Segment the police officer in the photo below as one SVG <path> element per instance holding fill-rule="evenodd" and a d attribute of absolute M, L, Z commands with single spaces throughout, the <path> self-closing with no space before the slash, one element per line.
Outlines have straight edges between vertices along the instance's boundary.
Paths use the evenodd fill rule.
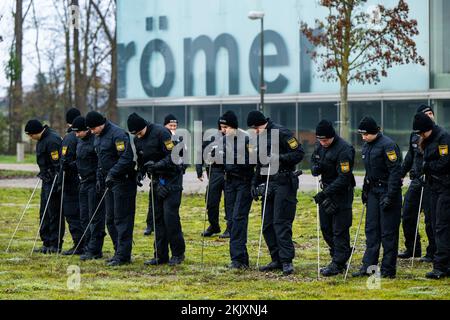
<path fill-rule="evenodd" d="M 402 161 L 399 147 L 388 137 L 382 134 L 374 119 L 370 117 L 366 117 L 361 120 L 358 130 L 365 142 L 362 151 L 362 155 L 366 172 L 363 185 L 362 202 L 367 205 L 367 210 L 365 230 L 366 236 L 366 249 L 360 270 L 352 276 L 365 276 L 370 275 L 368 270 L 372 266 L 376 266 L 378 262 L 381 244 L 383 248 L 383 257 L 381 265 L 381 278 L 395 278 L 398 250 L 399 230 L 401 215 L 402 198 L 401 189 L 402 184 L 401 177 L 401 165 Z"/>
<path fill-rule="evenodd" d="M 36 148 L 36 157 L 39 168 L 39 172 L 38 176 L 42 181 L 42 185 L 40 201 L 40 215 L 41 227 L 39 231 L 41 240 L 43 241 L 43 246 L 35 250 L 36 253 L 55 253 L 60 252 L 63 243 L 64 229 L 64 223 L 59 224 L 60 193 L 57 192 L 57 177 L 59 170 L 59 166 L 61 143 L 61 138 L 50 128 L 46 124 L 44 127 L 40 121 L 34 119 L 28 121 L 25 127 L 26 134 L 32 139 L 37 141 Z M 45 207 L 48 202 L 47 210 L 44 216 Z M 58 242 L 58 235 L 61 236 Z"/>
<path fill-rule="evenodd" d="M 296 255 L 292 239 L 292 225 L 295 215 L 297 200 L 297 192 L 299 185 L 298 178 L 294 173 L 296 165 L 300 163 L 304 156 L 304 152 L 300 144 L 291 131 L 267 118 L 260 111 L 253 111 L 248 114 L 247 125 L 255 130 L 257 137 L 258 163 L 252 185 L 251 193 L 254 200 L 259 199 L 258 185 L 267 182 L 267 175 L 270 174 L 267 192 L 266 209 L 263 224 L 263 234 L 271 256 L 272 261 L 267 265 L 260 268 L 262 272 L 277 270 L 282 270 L 284 275 L 288 275 L 294 272 L 292 261 Z M 271 168 L 268 174 L 267 163 L 262 162 L 260 149 L 264 146 L 261 137 L 267 137 L 267 147 L 266 154 L 271 156 L 269 161 Z M 278 141 L 271 140 L 278 129 Z M 278 154 L 271 148 L 276 145 L 278 146 Z M 265 192 L 266 186 L 259 189 Z M 274 170 L 277 163 L 278 171 Z"/>
<path fill-rule="evenodd" d="M 89 241 L 89 235 L 82 240 L 83 230 L 80 219 L 79 196 L 79 181 L 76 162 L 76 151 L 78 139 L 76 137 L 75 133 L 71 129 L 73 120 L 78 116 L 80 116 L 80 111 L 75 108 L 70 108 L 66 114 L 66 122 L 68 126 L 67 132 L 62 141 L 60 173 L 58 179 L 59 189 L 63 191 L 63 209 L 64 215 L 69 227 L 73 242 L 73 247 L 70 249 L 63 252 L 62 255 L 69 255 L 76 254 L 81 255 L 84 251 L 84 245 L 85 241 Z M 80 240 L 84 243 L 79 243 Z M 64 186 L 62 185 L 64 179 Z"/>
<path fill-rule="evenodd" d="M 319 206 L 320 223 L 323 236 L 329 247 L 332 260 L 328 266 L 320 270 L 321 274 L 326 277 L 338 275 L 346 270 L 346 263 L 351 254 L 350 243 L 350 235 L 349 230 L 352 223 L 352 205 L 354 192 L 355 180 L 352 172 L 353 168 L 355 152 L 354 148 L 340 137 L 336 133 L 331 123 L 327 120 L 323 120 L 316 126 L 316 136 L 318 140 L 316 147 L 311 159 L 311 169 L 312 175 L 316 177 L 321 175 L 321 186 L 322 190 L 314 196 L 315 201 Z"/>
<path fill-rule="evenodd" d="M 171 138 L 175 145 L 182 142 L 182 137 L 176 135 L 176 131 L 178 126 L 178 121 L 176 117 L 172 114 L 170 114 L 165 117 L 164 122 L 164 127 L 168 129 L 169 130 L 171 134 Z M 151 201 L 149 201 L 149 205 L 146 222 L 147 226 L 144 232 L 144 236 L 150 236 L 153 231 L 153 217 L 151 205 Z M 185 171 L 185 167 L 183 167 L 183 175 Z"/>
<path fill-rule="evenodd" d="M 449 271 L 450 263 L 450 158 L 449 154 L 450 136 L 447 132 L 435 124 L 430 117 L 423 113 L 419 113 L 415 115 L 413 126 L 413 130 L 420 135 L 423 140 L 421 146 L 424 151 L 422 170 L 426 177 L 426 181 L 431 190 L 431 212 L 434 235 L 435 235 L 436 250 L 433 262 L 433 270 L 425 275 L 431 279 L 439 279 L 450 275 Z"/>
<path fill-rule="evenodd" d="M 91 111 L 86 116 L 86 125 L 96 136 L 94 141 L 94 145 L 98 158 L 99 167 L 97 171 L 97 186 L 98 193 L 103 195 L 107 187 L 105 209 L 106 207 L 106 224 L 114 245 L 115 254 L 107 263 L 108 266 L 117 266 L 131 262 L 131 254 L 132 248 L 137 186 L 136 185 L 136 175 L 134 157 L 128 134 L 121 128 L 104 117 L 99 113 L 95 111 Z"/>
<path fill-rule="evenodd" d="M 409 149 L 402 165 L 402 177 L 405 177 L 408 172 L 411 180 L 408 190 L 405 196 L 403 207 L 402 222 L 403 231 L 405 238 L 405 244 L 406 250 L 398 255 L 399 258 L 405 259 L 413 257 L 414 241 L 416 237 L 416 231 L 419 207 L 422 193 L 421 211 L 423 209 L 425 216 L 425 227 L 429 243 L 426 251 L 426 255 L 420 259 L 423 262 L 432 262 L 436 248 L 433 233 L 430 208 L 431 206 L 431 192 L 428 186 L 421 181 L 421 175 L 423 160 L 423 152 L 419 145 L 420 143 L 420 136 L 413 132 L 410 135 Z M 416 112 L 427 114 L 434 122 L 434 113 L 431 107 L 426 105 L 421 105 Z M 421 246 L 420 235 L 418 232 L 414 257 L 421 257 L 422 253 Z"/>
<path fill-rule="evenodd" d="M 174 147 L 170 131 L 160 125 L 147 123 L 144 119 L 135 113 L 128 117 L 128 128 L 130 132 L 135 135 L 134 141 L 138 158 L 138 162 L 139 180 L 142 180 L 146 173 L 151 179 L 151 188 L 154 188 L 149 193 L 149 205 L 153 206 L 155 213 L 155 243 L 156 248 L 154 258 L 144 263 L 147 265 L 156 265 L 168 263 L 171 265 L 176 265 L 182 263 L 185 258 L 185 242 L 183 236 L 179 213 L 179 208 L 181 203 L 182 191 L 182 167 L 176 164 L 172 161 L 171 152 Z M 169 246 L 173 256 L 169 259 Z"/>
<path fill-rule="evenodd" d="M 224 190 L 225 179 L 224 178 L 224 167 L 223 162 L 218 163 L 216 162 L 210 162 L 206 159 L 208 161 L 203 161 L 209 182 L 208 183 L 208 196 L 206 205 L 209 224 L 208 228 L 201 234 L 204 237 L 210 237 L 221 232 L 219 220 L 219 216 L 221 197 Z M 202 146 L 203 154 L 202 161 L 204 157 L 212 159 L 220 143 L 223 143 L 223 134 L 220 130 L 220 122 L 218 123 L 219 131 L 211 137 L 209 141 L 204 141 Z M 226 216 L 224 217 L 227 222 L 227 227 L 223 234 L 220 235 L 219 238 L 230 238 L 230 225 L 231 221 L 230 217 Z M 196 166 L 197 178 L 201 181 L 203 181 L 203 164 L 197 164 Z"/>
<path fill-rule="evenodd" d="M 245 269 L 249 267 L 249 258 L 246 245 L 247 241 L 248 217 L 252 202 L 251 191 L 251 181 L 254 174 L 254 165 L 249 164 L 249 138 L 247 134 L 238 128 L 238 121 L 236 115 L 231 111 L 227 111 L 219 119 L 221 130 L 224 134 L 222 148 L 218 148 L 213 158 L 221 157 L 224 164 L 225 178 L 225 208 L 226 214 L 231 218 L 230 247 L 230 254 L 231 260 L 230 269 Z"/>
<path fill-rule="evenodd" d="M 85 253 L 79 257 L 82 261 L 87 260 L 99 259 L 103 257 L 102 251 L 105 234 L 105 211 L 104 200 L 98 207 L 101 194 L 97 194 L 96 185 L 96 175 L 98 164 L 98 158 L 94 146 L 95 137 L 86 126 L 85 117 L 79 116 L 73 120 L 72 129 L 78 139 L 76 151 L 76 163 L 80 181 L 79 199 L 80 215 L 82 228 L 85 233 Z"/>

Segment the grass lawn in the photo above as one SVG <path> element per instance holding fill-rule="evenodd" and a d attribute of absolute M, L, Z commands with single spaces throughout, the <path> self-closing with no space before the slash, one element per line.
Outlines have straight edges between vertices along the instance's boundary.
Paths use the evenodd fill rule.
<path fill-rule="evenodd" d="M 15 155 L 0 155 L 0 163 L 4 164 L 17 163 L 35 164 L 36 162 L 36 158 L 35 154 L 25 154 L 24 161 L 22 162 L 17 162 L 17 156 Z"/>
<path fill-rule="evenodd" d="M 255 271 L 260 225 L 260 202 L 253 204 L 249 220 L 248 246 L 252 270 L 246 271 L 230 271 L 225 267 L 229 262 L 228 241 L 217 238 L 206 239 L 204 253 L 204 269 L 200 266 L 202 242 L 200 234 L 203 229 L 204 205 L 204 195 L 184 196 L 181 209 L 181 217 L 187 247 L 185 264 L 175 267 L 164 266 L 146 267 L 142 263 L 151 257 L 153 236 L 145 238 L 142 234 L 145 224 L 147 205 L 147 194 L 138 193 L 136 222 L 134 231 L 133 264 L 116 268 L 106 268 L 104 260 L 81 263 L 77 257 L 71 258 L 35 254 L 30 258 L 30 252 L 38 225 L 38 197 L 34 198 L 8 254 L 5 250 L 25 204 L 31 194 L 31 189 L 2 189 L 0 193 L 0 299 L 263 299 L 450 299 L 450 278 L 439 281 L 428 281 L 424 276 L 430 269 L 431 265 L 415 262 L 414 270 L 410 268 L 410 261 L 399 261 L 398 276 L 393 280 L 381 279 L 380 288 L 368 289 L 367 278 L 353 280 L 350 276 L 344 284 L 343 276 L 317 280 L 316 209 L 310 194 L 299 194 L 299 199 L 293 233 L 296 244 L 295 274 L 285 278 L 279 273 L 266 274 Z M 68 271 L 68 266 L 78 266 L 81 271 L 81 284 L 79 290 L 69 290 L 67 285 L 73 278 Z M 360 265 L 364 247 L 364 232 L 362 232 L 353 261 L 353 271 Z M 357 194 L 354 211 L 354 222 L 351 231 L 353 241 L 362 207 Z M 321 265 L 325 266 L 330 260 L 325 242 L 321 240 Z M 104 253 L 106 258 L 113 256 L 110 238 L 106 235 Z M 260 264 L 266 264 L 270 259 L 264 241 Z M 66 240 L 65 249 L 71 245 L 70 240 Z M 423 220 L 421 234 L 424 235 Z"/>

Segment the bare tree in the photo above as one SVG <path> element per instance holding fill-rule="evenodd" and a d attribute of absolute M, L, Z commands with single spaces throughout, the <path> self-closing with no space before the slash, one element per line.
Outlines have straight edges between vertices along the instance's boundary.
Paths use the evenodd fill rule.
<path fill-rule="evenodd" d="M 313 60 L 319 62 L 318 69 L 322 78 L 328 81 L 340 81 L 340 133 L 343 138 L 349 139 L 348 85 L 353 82 L 362 83 L 380 83 L 380 76 L 387 77 L 387 69 L 397 65 L 413 63 L 424 65 L 425 61 L 418 53 L 413 37 L 418 35 L 417 21 L 409 18 L 409 6 L 404 0 L 400 0 L 394 8 L 389 9 L 380 4 L 372 15 L 362 10 L 368 0 L 320 0 L 320 4 L 329 10 L 324 22 L 316 18 L 316 27 L 312 28 L 302 21 L 301 28 L 302 32 L 316 48 L 309 52 Z"/>

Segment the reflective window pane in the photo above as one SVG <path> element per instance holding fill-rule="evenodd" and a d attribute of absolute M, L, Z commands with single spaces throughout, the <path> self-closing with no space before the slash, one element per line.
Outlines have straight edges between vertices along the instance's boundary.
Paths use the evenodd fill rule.
<path fill-rule="evenodd" d="M 450 131 L 450 100 L 438 100 L 433 102 L 433 104 L 437 119 L 436 120 L 438 124 L 439 125 L 449 131 Z"/>
<path fill-rule="evenodd" d="M 144 106 L 146 107 L 122 107 L 118 108 L 119 123 L 119 126 L 127 130 L 128 130 L 127 125 L 127 120 L 129 115 L 135 112 L 136 113 L 147 121 L 152 122 L 153 116 L 153 107 L 149 106 Z"/>
<path fill-rule="evenodd" d="M 431 36 L 431 42 L 430 40 L 431 50 L 430 64 L 431 72 L 431 88 L 446 89 L 450 88 L 450 7 L 450 1 L 446 0 L 433 0 L 430 2 L 431 6 L 431 16 L 430 20 Z"/>
<path fill-rule="evenodd" d="M 154 122 L 162 125 L 164 124 L 164 120 L 167 115 L 172 114 L 177 118 L 178 122 L 178 127 L 182 128 L 186 128 L 185 111 L 185 106 L 160 106 L 156 107 L 155 105 L 154 116 Z"/>

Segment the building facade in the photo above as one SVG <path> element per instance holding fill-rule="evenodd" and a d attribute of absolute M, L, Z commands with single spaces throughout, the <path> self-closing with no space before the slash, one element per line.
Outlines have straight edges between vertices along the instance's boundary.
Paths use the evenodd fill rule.
<path fill-rule="evenodd" d="M 137 112 L 152 122 L 160 123 L 168 113 L 177 115 L 181 127 L 193 131 L 194 121 L 203 121 L 203 128 L 216 128 L 218 116 L 227 110 L 233 110 L 238 115 L 241 127 L 246 128 L 246 116 L 249 111 L 259 108 L 260 46 L 261 22 L 247 18 L 249 11 L 264 11 L 264 70 L 267 89 L 263 113 L 294 131 L 304 145 L 307 152 L 311 152 L 315 141 L 314 129 L 317 123 L 324 118 L 339 124 L 339 87 L 337 83 L 323 81 L 318 75 L 316 66 L 307 53 L 310 46 L 299 30 L 301 20 L 313 25 L 316 18 L 322 19 L 326 13 L 316 0 L 285 0 L 281 1 L 263 0 L 246 1 L 236 0 L 117 0 L 118 26 L 118 88 L 120 122 L 124 126 L 128 113 Z M 350 115 L 352 143 L 359 149 L 362 140 L 355 132 L 362 116 L 370 115 L 376 119 L 385 133 L 395 139 L 403 151 L 407 150 L 408 139 L 412 126 L 412 118 L 418 105 L 424 103 L 434 105 L 438 123 L 450 130 L 450 31 L 450 0 L 408 0 L 410 16 L 418 21 L 419 35 L 415 38 L 419 54 L 426 60 L 426 65 L 403 65 L 388 70 L 388 76 L 376 85 L 353 84 L 349 88 Z M 369 14 L 378 2 L 388 7 L 396 4 L 398 0 L 368 0 L 366 9 Z"/>

